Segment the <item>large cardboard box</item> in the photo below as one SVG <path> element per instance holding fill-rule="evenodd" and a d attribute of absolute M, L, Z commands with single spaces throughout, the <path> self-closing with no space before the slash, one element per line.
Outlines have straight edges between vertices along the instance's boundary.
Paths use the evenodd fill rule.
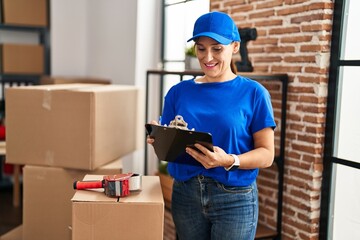
<path fill-rule="evenodd" d="M 77 83 L 81 83 L 100 84 L 111 84 L 111 80 L 103 78 L 87 77 L 79 77 L 61 76 L 42 76 L 40 79 L 40 83 L 41 85 L 52 84 L 62 84 Z"/>
<path fill-rule="evenodd" d="M 15 228 L 1 236 L 0 235 L 0 240 L 20 240 L 24 239 L 22 237 L 22 225 L 19 225 L 19 226 Z"/>
<path fill-rule="evenodd" d="M 48 0 L 2 0 L 0 3 L 0 13 L 1 19 L 3 24 L 14 25 L 36 26 L 40 27 L 44 27 L 48 26 Z"/>
<path fill-rule="evenodd" d="M 93 171 L 78 170 L 50 167 L 27 165 L 23 168 L 23 219 L 23 240 L 71 240 L 72 208 L 71 199 L 75 192 L 73 185 L 74 181 L 83 179 L 86 174 L 112 175 L 117 174 L 122 172 L 122 160 L 119 159 Z"/>
<path fill-rule="evenodd" d="M 44 48 L 42 45 L 24 44 L 0 44 L 0 73 L 7 74 L 34 74 L 38 75 L 44 73 Z"/>
<path fill-rule="evenodd" d="M 24 164 L 71 168 L 87 170 L 93 170 L 120 157 L 132 152 L 136 149 L 137 116 L 138 88 L 134 86 L 118 85 L 106 85 L 66 84 L 55 85 L 29 86 L 6 88 L 6 122 L 7 132 L 6 141 L 7 153 L 6 162 L 16 164 Z"/>
<path fill-rule="evenodd" d="M 159 240 L 163 239 L 164 215 L 164 202 L 161 190 L 159 176 L 142 176 L 142 191 L 138 192 L 133 192 L 128 196 L 119 199 L 108 197 L 102 192 L 77 190 L 72 200 L 72 240 L 101 240 L 105 239 L 110 240 L 121 239 L 144 240 Z M 101 179 L 103 176 L 87 175 L 83 180 L 96 179 Z"/>

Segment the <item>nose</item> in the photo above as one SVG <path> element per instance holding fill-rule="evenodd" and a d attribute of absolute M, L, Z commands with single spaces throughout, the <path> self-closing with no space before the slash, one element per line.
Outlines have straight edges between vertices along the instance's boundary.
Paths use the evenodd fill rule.
<path fill-rule="evenodd" d="M 207 50 L 203 52 L 201 56 L 201 59 L 206 62 L 211 62 L 209 61 L 213 60 L 213 56 L 211 52 L 212 51 Z"/>
<path fill-rule="evenodd" d="M 205 55 L 205 59 L 208 63 L 209 62 L 213 59 L 213 55 L 212 55 L 211 51 L 207 51 Z"/>

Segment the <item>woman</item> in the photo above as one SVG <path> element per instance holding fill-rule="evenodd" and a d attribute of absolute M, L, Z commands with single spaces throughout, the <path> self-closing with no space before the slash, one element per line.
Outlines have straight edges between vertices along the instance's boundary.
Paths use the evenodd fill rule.
<path fill-rule="evenodd" d="M 188 124 L 188 128 L 211 133 L 214 145 L 214 151 L 210 151 L 199 143 L 194 145 L 200 152 L 190 148 L 186 148 L 186 152 L 193 161 L 198 161 L 201 165 L 188 165 L 168 162 L 168 170 L 174 181 L 172 199 L 172 214 L 179 239 L 189 240 L 227 239 L 254 239 L 258 218 L 258 196 L 256 182 L 259 168 L 265 168 L 271 166 L 274 158 L 274 131 L 275 125 L 269 93 L 263 86 L 252 80 L 236 75 L 231 69 L 232 54 L 239 52 L 240 38 L 237 27 L 231 18 L 226 14 L 218 12 L 212 12 L 200 16 L 195 23 L 192 37 L 187 41 L 194 41 L 198 60 L 204 73 L 202 77 L 181 82 L 171 88 L 166 95 L 162 117 L 162 124 L 169 124 L 177 115 L 181 115 Z M 148 143 L 152 144 L 155 140 L 149 138 Z"/>

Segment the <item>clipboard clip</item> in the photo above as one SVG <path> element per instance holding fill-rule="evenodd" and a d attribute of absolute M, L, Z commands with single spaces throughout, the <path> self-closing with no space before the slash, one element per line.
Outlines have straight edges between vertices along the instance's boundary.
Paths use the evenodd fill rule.
<path fill-rule="evenodd" d="M 187 126 L 188 126 L 188 123 L 186 122 L 185 121 L 181 115 L 176 115 L 174 119 L 170 122 L 169 127 L 172 127 L 185 130 L 189 130 Z"/>

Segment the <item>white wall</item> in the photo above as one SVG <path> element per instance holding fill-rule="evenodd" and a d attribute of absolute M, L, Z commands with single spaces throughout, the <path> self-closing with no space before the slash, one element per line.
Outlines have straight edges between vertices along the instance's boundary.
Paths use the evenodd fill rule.
<path fill-rule="evenodd" d="M 114 83 L 129 84 L 133 85 L 135 82 L 135 78 L 136 58 L 135 60 L 136 46 L 137 18 L 137 1 L 125 0 L 111 0 L 101 1 L 93 0 L 88 2 L 87 29 L 87 38 L 88 42 L 86 55 L 87 66 L 86 70 L 88 74 L 98 76 L 108 76 Z"/>
<path fill-rule="evenodd" d="M 155 68 L 160 60 L 160 33 L 161 29 L 160 18 L 161 0 L 108 0 L 104 1 L 94 0 L 51 0 L 51 75 L 84 76 L 93 76 L 111 79 L 114 84 L 123 84 L 139 86 L 144 94 L 146 70 Z M 137 120 L 139 127 L 137 136 L 139 140 L 139 150 L 124 159 L 124 171 L 131 171 L 143 173 L 143 167 L 144 155 L 143 148 L 145 140 L 144 117 L 144 110 L 145 99 L 142 98 L 138 110 L 140 115 Z"/>
<path fill-rule="evenodd" d="M 138 14 L 137 23 L 136 54 L 135 85 L 143 87 L 141 104 L 139 108 L 141 115 L 138 119 L 139 130 L 138 137 L 140 140 L 140 147 L 142 150 L 133 155 L 135 160 L 141 159 L 140 163 L 133 166 L 136 171 L 141 172 L 144 170 L 144 154 L 145 134 L 145 130 L 144 126 L 145 122 L 145 94 L 146 74 L 146 70 L 151 69 L 156 69 L 160 61 L 161 27 L 161 0 L 138 0 L 138 8 L 137 10 Z M 154 173 L 157 169 L 158 159 L 152 159 L 152 163 L 148 164 L 153 167 L 147 173 Z"/>
<path fill-rule="evenodd" d="M 84 76 L 86 73 L 86 62 L 87 40 L 87 26 L 86 22 L 87 14 L 87 7 L 86 0 L 79 0 L 75 1 L 67 0 L 51 0 L 50 18 L 51 30 L 50 28 L 51 39 L 50 43 L 51 47 L 51 73 L 54 75 L 61 75 Z"/>
<path fill-rule="evenodd" d="M 137 14 L 137 1 L 125 0 L 109 0 L 105 1 L 89 0 L 79 0 L 75 1 L 67 0 L 51 0 L 51 42 L 52 62 L 51 69 L 53 75 L 71 75 L 107 77 L 115 83 L 128 84 L 134 84 L 135 80 L 135 58 Z"/>

